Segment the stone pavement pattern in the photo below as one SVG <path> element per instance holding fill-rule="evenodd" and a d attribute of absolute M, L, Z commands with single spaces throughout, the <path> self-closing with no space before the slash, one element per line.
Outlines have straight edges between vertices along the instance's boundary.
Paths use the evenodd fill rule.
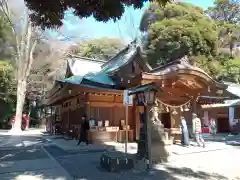
<path fill-rule="evenodd" d="M 174 162 L 158 165 L 156 167 L 155 172 L 149 173 L 137 169 L 134 171 L 128 171 L 120 173 L 110 173 L 105 171 L 101 169 L 99 165 L 99 160 L 102 153 L 97 153 L 89 155 L 83 154 L 78 154 L 62 157 L 57 157 L 57 159 L 60 163 L 75 179 L 80 180 L 93 180 L 97 179 L 114 180 L 118 180 L 122 179 L 129 180 L 141 180 L 145 179 L 160 180 L 160 179 L 165 180 L 180 180 L 191 179 L 196 180 L 201 179 L 212 180 L 229 179 L 240 178 L 240 174 L 238 164 L 239 160 L 239 150 L 219 150 L 218 152 L 202 153 L 178 157 L 177 156 Z M 236 157 L 229 157 L 229 153 L 230 153 Z M 220 161 L 219 157 L 223 157 Z"/>
<path fill-rule="evenodd" d="M 196 180 L 200 179 L 213 180 L 235 180 L 240 179 L 240 172 L 238 166 L 238 162 L 240 162 L 240 155 L 239 157 L 240 149 L 227 145 L 227 141 L 222 140 L 217 142 L 210 141 L 206 142 L 207 147 L 205 148 L 196 147 L 192 146 L 189 148 L 178 146 L 174 146 L 176 153 L 172 157 L 170 163 L 156 165 L 155 170 L 151 172 L 145 172 L 141 169 L 136 168 L 135 170 L 118 173 L 110 173 L 103 170 L 99 164 L 100 157 L 102 153 L 85 152 L 65 155 L 60 154 L 55 156 L 52 154 L 63 167 L 77 180 L 96 180 L 100 179 L 111 180 L 119 180 L 121 179 L 130 180 L 185 180 L 189 179 Z M 117 151 L 124 151 L 124 146 L 117 144 Z M 132 143 L 129 152 L 133 154 L 133 150 L 137 150 Z M 73 149 L 76 150 L 75 143 Z M 83 147 L 77 147 L 79 150 Z M 230 141 L 234 141 L 233 137 Z M 113 146 L 112 142 L 110 145 Z"/>
<path fill-rule="evenodd" d="M 103 170 L 99 165 L 100 157 L 103 151 L 104 150 L 91 150 L 91 148 L 82 146 L 76 148 L 76 142 L 72 142 L 67 145 L 68 141 L 56 140 L 63 143 L 54 143 L 54 138 L 47 140 L 48 138 L 42 134 L 34 135 L 35 136 L 29 134 L 20 138 L 18 137 L 12 137 L 0 136 L 0 180 L 73 180 L 118 180 L 122 179 L 127 180 L 183 180 L 188 179 L 196 180 L 200 179 L 209 180 L 240 180 L 240 174 L 238 166 L 238 162 L 240 162 L 240 148 L 235 148 L 238 146 L 232 146 L 226 145 L 227 142 L 223 140 L 215 142 L 209 141 L 206 148 L 204 149 L 193 147 L 186 149 L 179 146 L 175 146 L 175 151 L 179 152 L 173 155 L 170 163 L 156 165 L 155 169 L 150 172 L 143 171 L 142 168 L 135 168 L 134 170 L 117 173 L 110 173 Z M 119 151 L 124 151 L 124 146 L 117 144 L 115 148 Z M 129 152 L 132 153 L 135 151 L 134 144 L 130 144 Z M 235 142 L 240 141 L 233 138 L 230 140 Z M 62 147 L 60 146 L 67 146 L 67 148 Z M 113 143 L 111 146 L 115 146 Z"/>
<path fill-rule="evenodd" d="M 20 137 L 18 136 L 10 136 L 5 133 L 0 133 L 0 180 L 73 180 L 71 176 L 57 163 L 55 159 L 54 160 L 42 146 L 49 143 L 44 139 L 35 135 L 25 135 Z"/>

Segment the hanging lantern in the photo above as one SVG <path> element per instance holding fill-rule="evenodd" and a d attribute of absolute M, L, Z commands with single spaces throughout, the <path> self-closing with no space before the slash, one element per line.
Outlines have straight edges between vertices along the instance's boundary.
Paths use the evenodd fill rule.
<path fill-rule="evenodd" d="M 153 104 L 155 100 L 156 95 L 156 91 L 145 91 L 144 93 L 144 97 L 145 103 L 149 104 Z"/>
<path fill-rule="evenodd" d="M 181 105 L 180 109 L 182 113 L 183 111 L 183 107 Z"/>
<path fill-rule="evenodd" d="M 177 115 L 178 114 L 175 108 L 172 113 L 173 115 Z"/>
<path fill-rule="evenodd" d="M 185 105 L 184 111 L 189 111 L 189 109 L 187 105 Z"/>
<path fill-rule="evenodd" d="M 144 104 L 145 99 L 144 98 L 144 94 L 142 93 L 138 93 L 137 95 L 137 99 L 139 104 Z"/>

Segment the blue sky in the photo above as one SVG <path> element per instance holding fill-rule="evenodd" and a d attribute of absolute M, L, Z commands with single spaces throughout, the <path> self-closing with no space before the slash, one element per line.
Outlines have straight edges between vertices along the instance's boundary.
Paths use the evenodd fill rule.
<path fill-rule="evenodd" d="M 57 36 L 59 39 L 64 38 L 60 35 L 62 34 L 66 37 L 75 41 L 79 41 L 84 38 L 91 39 L 103 37 L 119 38 L 127 42 L 133 40 L 137 34 L 137 30 L 140 22 L 141 17 L 145 9 L 148 7 L 149 3 L 146 3 L 142 9 L 135 9 L 131 7 L 127 7 L 125 12 L 123 16 L 120 20 L 116 22 L 110 21 L 106 23 L 98 22 L 92 17 L 88 18 L 80 19 L 76 17 L 71 13 L 66 13 L 64 21 L 64 25 L 56 32 L 51 32 L 52 36 Z M 185 0 L 185 1 L 201 7 L 205 9 L 208 7 L 213 5 L 213 0 L 203 0 L 199 1 L 195 0 Z M 59 36 L 59 32 L 61 32 Z"/>

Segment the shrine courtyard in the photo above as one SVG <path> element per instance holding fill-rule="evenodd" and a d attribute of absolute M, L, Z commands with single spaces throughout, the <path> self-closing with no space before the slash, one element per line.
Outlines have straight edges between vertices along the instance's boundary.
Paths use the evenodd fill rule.
<path fill-rule="evenodd" d="M 0 134 L 0 152 L 1 166 L 0 179 L 5 180 L 18 180 L 26 178 L 33 180 L 106 180 L 118 180 L 122 179 L 129 180 L 180 180 L 191 179 L 195 180 L 199 179 L 212 180 L 235 180 L 240 179 L 238 164 L 240 160 L 240 136 L 234 136 L 218 135 L 216 138 L 206 137 L 206 149 L 195 147 L 194 141 L 189 148 L 184 148 L 178 145 L 174 145 L 175 150 L 169 163 L 157 164 L 152 171 L 148 172 L 144 171 L 141 162 L 132 170 L 114 173 L 107 172 L 100 168 L 99 162 L 101 154 L 108 149 L 91 145 L 87 147 L 83 145 L 76 148 L 76 140 L 67 141 L 58 137 L 50 136 L 40 133 L 36 134 L 27 132 L 29 133 L 20 137 L 13 137 Z M 115 150 L 124 152 L 124 146 L 120 144 L 113 145 L 108 144 L 108 146 L 115 146 Z M 135 149 L 134 144 L 129 144 L 129 153 L 134 153 Z"/>
<path fill-rule="evenodd" d="M 171 159 L 169 163 L 159 164 L 155 165 L 154 170 L 150 172 L 143 171 L 143 163 L 140 162 L 133 171 L 128 171 L 117 173 L 110 173 L 101 169 L 99 165 L 99 160 L 102 152 L 93 152 L 88 154 L 84 151 L 86 153 L 57 157 L 56 158 L 61 165 L 77 180 L 109 179 L 143 180 L 161 180 L 177 180 L 194 179 L 192 180 L 204 179 L 209 180 L 240 179 L 240 174 L 238 166 L 240 149 L 240 136 L 232 136 L 220 135 L 214 138 L 210 137 L 206 137 L 206 148 L 195 147 L 195 142 L 192 142 L 189 148 L 181 147 L 183 146 L 174 145 L 175 150 L 173 152 Z M 128 153 L 134 153 L 137 147 L 133 144 L 129 144 Z M 117 151 L 124 152 L 124 145 L 114 145 Z M 77 149 L 87 148 L 83 145 Z M 73 148 L 75 152 L 75 147 L 73 147 Z"/>

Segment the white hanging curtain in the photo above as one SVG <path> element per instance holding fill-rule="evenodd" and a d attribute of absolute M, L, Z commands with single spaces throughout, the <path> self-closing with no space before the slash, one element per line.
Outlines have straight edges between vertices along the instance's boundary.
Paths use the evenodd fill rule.
<path fill-rule="evenodd" d="M 234 124 L 234 118 L 235 108 L 233 107 L 229 107 L 229 124 L 231 128 Z"/>

